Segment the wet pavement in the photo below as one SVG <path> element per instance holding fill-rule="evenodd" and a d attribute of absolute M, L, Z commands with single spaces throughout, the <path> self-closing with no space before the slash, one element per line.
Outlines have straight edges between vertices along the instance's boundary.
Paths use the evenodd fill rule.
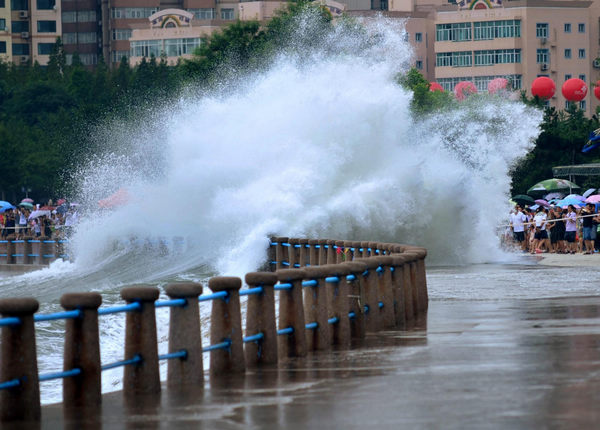
<path fill-rule="evenodd" d="M 392 429 L 591 429 L 600 427 L 600 297 L 491 301 L 443 300 L 431 302 L 428 317 L 418 328 L 408 331 L 390 331 L 369 335 L 362 345 L 356 345 L 352 350 L 313 354 L 305 359 L 291 362 L 279 369 L 266 369 L 207 383 L 204 390 L 180 394 L 164 389 L 160 399 L 138 399 L 132 404 L 125 404 L 118 393 L 106 395 L 100 417 L 85 411 L 79 413 L 85 418 L 63 421 L 62 407 L 48 406 L 43 409 L 42 428 L 155 429 L 344 429 L 373 428 Z"/>

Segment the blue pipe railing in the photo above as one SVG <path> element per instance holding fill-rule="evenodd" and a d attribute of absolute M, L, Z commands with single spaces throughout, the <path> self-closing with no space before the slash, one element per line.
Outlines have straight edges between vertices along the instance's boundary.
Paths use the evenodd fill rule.
<path fill-rule="evenodd" d="M 243 340 L 244 343 L 257 342 L 262 340 L 263 338 L 264 340 L 264 335 L 263 333 L 259 333 L 254 335 L 244 337 Z"/>
<path fill-rule="evenodd" d="M 101 370 L 104 371 L 119 367 L 127 366 L 128 365 L 132 365 L 140 363 L 142 359 L 141 355 L 137 354 L 132 358 L 127 360 L 118 361 L 101 366 Z"/>
<path fill-rule="evenodd" d="M 230 294 L 226 291 L 221 291 L 219 292 L 218 292 L 207 295 L 200 296 L 198 299 L 199 302 L 210 301 L 210 300 L 221 299 L 226 300 Z"/>
<path fill-rule="evenodd" d="M 184 360 L 187 359 L 188 354 L 187 350 L 182 350 L 171 353 L 163 354 L 164 355 L 159 355 L 158 358 L 160 360 L 166 360 L 179 358 Z"/>
<path fill-rule="evenodd" d="M 221 349 L 229 349 L 231 345 L 231 341 L 230 339 L 226 339 L 226 340 L 220 343 L 208 346 L 203 348 L 202 351 L 203 353 Z"/>
<path fill-rule="evenodd" d="M 74 376 L 80 375 L 82 372 L 80 368 L 76 368 L 69 370 L 60 372 L 52 373 L 41 375 L 39 375 L 39 380 L 40 382 L 52 380 L 57 379 L 61 379 Z"/>
<path fill-rule="evenodd" d="M 289 335 L 293 333 L 294 331 L 293 327 L 288 327 L 286 328 L 277 330 L 277 334 L 280 335 Z"/>

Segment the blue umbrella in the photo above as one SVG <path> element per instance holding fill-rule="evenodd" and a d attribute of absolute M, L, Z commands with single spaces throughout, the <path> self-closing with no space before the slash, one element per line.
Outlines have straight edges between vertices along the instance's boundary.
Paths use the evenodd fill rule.
<path fill-rule="evenodd" d="M 585 204 L 580 200 L 576 198 L 570 197 L 568 197 L 563 199 L 556 202 L 554 203 L 558 206 L 562 208 L 566 207 L 569 205 L 574 205 L 581 206 Z"/>
<path fill-rule="evenodd" d="M 6 210 L 15 209 L 15 205 L 14 207 L 11 203 L 4 201 L 0 201 L 0 213 L 2 213 L 6 211 Z"/>

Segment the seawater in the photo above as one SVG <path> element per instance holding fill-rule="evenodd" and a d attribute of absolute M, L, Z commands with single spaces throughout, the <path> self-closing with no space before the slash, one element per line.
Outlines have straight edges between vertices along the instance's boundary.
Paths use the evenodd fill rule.
<path fill-rule="evenodd" d="M 543 115 L 538 111 L 502 97 L 471 98 L 457 108 L 423 118 L 414 117 L 410 110 L 411 94 L 396 84 L 397 73 L 405 71 L 414 58 L 401 21 L 380 18 L 365 22 L 368 44 L 341 30 L 334 31 L 323 46 L 302 53 L 284 52 L 264 71 L 235 79 L 227 78 L 215 89 L 188 88 L 178 103 L 156 110 L 129 123 L 109 122 L 94 137 L 107 145 L 106 154 L 83 162 L 74 176 L 83 217 L 72 238 L 73 262 L 56 262 L 49 268 L 19 276 L 1 277 L 2 297 L 33 296 L 40 299 L 42 312 L 58 311 L 60 295 L 72 291 L 97 291 L 103 294 L 105 305 L 120 303 L 119 289 L 132 283 L 149 283 L 161 287 L 167 282 L 181 280 L 203 281 L 215 274 L 242 276 L 263 264 L 270 234 L 411 243 L 429 248 L 428 264 L 456 267 L 429 274 L 433 299 L 451 298 L 460 288 L 448 280 L 463 273 L 465 265 L 510 260 L 498 247 L 495 229 L 508 210 L 509 168 L 532 147 Z M 38 324 L 38 352 L 42 374 L 62 368 L 62 322 Z M 116 315 L 101 319 L 102 362 L 122 360 L 124 316 Z M 177 252 L 158 253 L 133 245 L 136 241 L 152 241 L 182 237 L 187 245 Z M 99 210 L 97 202 L 122 188 L 131 196 L 127 204 L 108 210 Z M 104 391 L 121 388 L 121 368 L 103 374 Z M 42 383 L 43 402 L 60 401 L 60 383 Z M 158 312 L 160 349 L 166 351 L 168 312 Z M 300 41 L 310 38 L 311 16 L 301 17 L 296 35 Z M 478 280 L 461 287 L 475 295 L 490 266 L 483 265 Z M 518 277 L 535 280 L 530 267 L 510 266 Z M 504 282 L 499 280 L 497 294 L 502 298 Z"/>

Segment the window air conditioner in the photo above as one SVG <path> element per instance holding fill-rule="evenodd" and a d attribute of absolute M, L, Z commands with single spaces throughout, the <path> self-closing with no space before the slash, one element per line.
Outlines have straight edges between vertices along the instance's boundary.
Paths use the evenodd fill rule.
<path fill-rule="evenodd" d="M 598 59 L 593 60 L 593 67 L 596 68 L 600 68 L 600 58 Z"/>
<path fill-rule="evenodd" d="M 28 11 L 20 11 L 19 13 L 19 17 L 22 18 L 28 18 Z"/>
<path fill-rule="evenodd" d="M 21 38 L 24 39 L 28 39 L 29 37 L 29 32 L 21 32 Z"/>
<path fill-rule="evenodd" d="M 29 56 L 25 55 L 24 55 L 20 57 L 20 61 L 23 62 L 27 62 L 29 60 Z"/>
<path fill-rule="evenodd" d="M 541 71 L 547 71 L 549 66 L 547 65 L 549 64 L 544 63 L 542 65 L 541 63 L 540 69 L 541 67 Z"/>

